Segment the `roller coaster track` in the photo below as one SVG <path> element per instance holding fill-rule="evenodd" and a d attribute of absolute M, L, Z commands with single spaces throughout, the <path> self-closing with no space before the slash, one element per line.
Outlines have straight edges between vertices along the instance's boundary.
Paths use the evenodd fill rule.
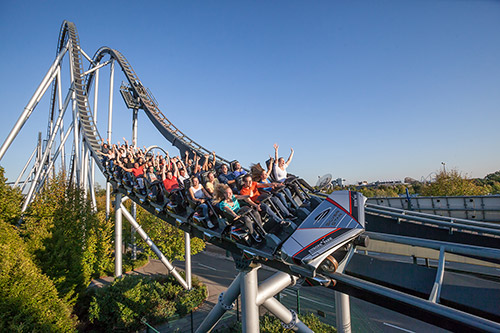
<path fill-rule="evenodd" d="M 180 150 L 182 156 L 185 151 L 190 151 L 195 152 L 200 156 L 207 154 L 211 154 L 211 151 L 202 146 L 190 138 L 173 124 L 160 110 L 155 99 L 151 94 L 140 82 L 139 78 L 125 57 L 117 50 L 106 47 L 102 47 L 96 53 L 93 58 L 93 63 L 98 64 L 106 54 L 107 54 L 119 64 L 129 83 L 142 108 L 148 117 L 161 134 L 174 146 Z M 91 85 L 94 76 L 92 72 L 88 77 L 87 84 L 88 89 Z M 229 161 L 217 155 L 218 162 L 230 163 Z"/>
<path fill-rule="evenodd" d="M 119 51 L 106 47 L 100 48 L 92 58 L 89 70 L 85 73 L 82 57 L 83 52 L 80 47 L 79 37 L 75 26 L 72 22 L 64 21 L 60 31 L 57 50 L 59 57 L 67 47 L 69 52 L 72 81 L 72 86 L 69 91 L 74 94 L 74 99 L 78 116 L 78 125 L 84 143 L 101 172 L 106 175 L 106 168 L 101 162 L 101 146 L 102 138 L 97 128 L 89 103 L 88 95 L 94 78 L 94 70 L 107 54 L 119 64 L 141 109 L 145 112 L 149 119 L 163 136 L 183 153 L 187 151 L 196 152 L 200 157 L 211 152 L 197 143 L 176 127 L 160 110 L 152 94 L 143 86 L 134 70 L 126 59 Z M 239 264 L 243 266 L 251 264 L 263 264 L 273 267 L 287 275 L 293 275 L 295 280 L 299 274 L 291 268 L 290 264 L 278 258 L 270 251 L 244 245 L 223 237 L 218 233 L 189 222 L 189 217 L 177 214 L 165 209 L 160 209 L 152 203 L 142 199 L 131 191 L 123 187 L 112 177 L 108 176 L 108 180 L 113 186 L 117 194 L 127 196 L 150 213 L 193 236 L 203 239 L 231 252 Z M 459 317 L 461 312 L 435 303 L 429 305 L 427 301 L 417 301 L 413 298 L 405 299 L 406 295 L 394 294 L 390 289 L 378 286 L 372 288 L 363 282 L 336 273 L 330 278 L 338 280 L 341 291 L 362 297 L 363 292 L 370 292 L 370 299 L 374 300 L 378 297 L 385 297 L 388 303 L 396 299 L 400 312 L 402 306 L 409 314 L 413 310 L 421 311 L 425 308 L 425 314 L 420 319 L 428 321 L 440 326 L 444 327 L 440 320 L 445 320 L 447 328 L 458 329 L 464 327 L 486 331 L 495 331 L 500 329 L 500 325 L 479 317 L 468 316 L 464 319 Z M 57 89 L 53 88 L 52 95 L 50 117 L 53 117 Z M 217 162 L 229 163 L 227 159 L 217 156 Z M 219 304 L 232 304 L 231 299 L 224 299 Z M 2 147 L 1 159 L 10 142 Z M 275 303 L 269 299 L 267 306 L 276 307 Z M 281 277 L 290 284 L 290 277 Z M 121 200 L 116 206 L 121 206 Z M 440 311 L 445 307 L 447 311 Z M 140 226 L 136 228 L 140 231 Z"/>
<path fill-rule="evenodd" d="M 65 21 L 62 28 L 59 46 L 61 51 L 68 39 L 70 43 L 70 59 L 75 80 L 75 89 L 80 126 L 83 131 L 84 140 L 91 151 L 94 159 L 100 170 L 104 173 L 104 167 L 101 162 L 101 139 L 90 110 L 88 99 L 88 87 L 84 82 L 84 73 L 81 59 L 79 42 L 76 28 L 73 23 Z M 98 63 L 106 53 L 117 60 L 130 83 L 139 97 L 146 113 L 161 133 L 175 146 L 182 150 L 190 149 L 202 153 L 208 153 L 209 151 L 193 141 L 174 126 L 160 111 L 150 94 L 146 90 L 135 87 L 134 83 L 140 80 L 121 53 L 108 47 L 103 47 L 96 53 L 93 62 Z M 116 191 L 128 196 L 132 200 L 148 211 L 176 227 L 196 237 L 210 241 L 219 246 L 235 253 L 239 252 L 242 256 L 253 257 L 259 256 L 262 260 L 266 261 L 273 258 L 270 253 L 256 250 L 240 249 L 231 242 L 219 238 L 208 230 L 199 228 L 188 224 L 185 217 L 170 212 L 160 211 L 156 207 L 146 204 L 137 196 L 120 186 L 113 178 L 109 177 L 110 182 Z M 279 265 L 281 270 L 287 270 L 285 265 Z M 228 162 L 224 158 L 218 157 L 220 161 Z M 92 83 L 92 78 L 88 78 L 87 84 Z"/>

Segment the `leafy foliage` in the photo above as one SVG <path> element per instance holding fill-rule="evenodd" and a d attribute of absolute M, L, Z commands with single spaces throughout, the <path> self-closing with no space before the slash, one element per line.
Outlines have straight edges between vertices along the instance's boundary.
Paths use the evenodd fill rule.
<path fill-rule="evenodd" d="M 71 311 L 69 305 L 58 297 L 57 291 L 51 280 L 40 271 L 33 262 L 32 258 L 25 244 L 12 225 L 3 221 L 0 219 L 0 264 L 0 332 L 66 332 L 75 331 L 75 324 L 71 316 Z"/>
<path fill-rule="evenodd" d="M 477 183 L 481 185 L 489 186 L 490 188 L 490 193 L 493 194 L 500 194 L 500 171 L 496 171 L 496 172 L 489 174 L 483 179 L 476 179 Z"/>
<path fill-rule="evenodd" d="M 175 314 L 184 315 L 192 310 L 202 303 L 207 296 L 206 287 L 195 280 L 193 284 L 194 288 L 190 291 L 184 290 L 173 277 L 147 277 L 136 275 L 129 275 L 123 278 L 115 280 L 110 286 L 91 290 L 91 299 L 89 309 L 89 320 L 92 324 L 91 328 L 100 331 L 114 331 L 118 330 L 135 331 L 142 327 L 141 321 L 142 317 L 149 323 L 153 324 L 164 321 Z"/>
<path fill-rule="evenodd" d="M 22 233 L 30 251 L 35 257 L 35 261 L 45 274 L 53 279 L 60 296 L 74 303 L 79 295 L 88 285 L 92 278 L 101 276 L 112 267 L 112 244 L 113 226 L 111 221 L 106 221 L 104 213 L 92 211 L 89 201 L 85 199 L 83 191 L 68 184 L 65 180 L 64 175 L 60 174 L 49 182 L 31 205 L 25 217 L 22 229 Z"/>
<path fill-rule="evenodd" d="M 168 223 L 151 214 L 145 210 L 138 206 L 137 209 L 137 221 L 166 257 L 170 260 L 183 260 L 185 253 L 184 232 L 181 230 L 174 227 Z M 205 247 L 205 243 L 203 240 L 196 238 L 191 238 L 191 254 L 194 255 L 202 251 Z M 138 237 L 137 240 L 137 244 L 147 252 L 150 256 L 157 257 L 154 253 L 142 239 Z M 124 237 L 129 237 L 130 233 L 130 228 L 124 230 Z"/>
<path fill-rule="evenodd" d="M 282 326 L 281 321 L 277 318 L 269 314 L 266 314 L 260 318 L 260 332 L 265 333 L 290 333 L 294 330 L 286 329 Z M 327 324 L 321 322 L 318 317 L 311 313 L 304 315 L 299 315 L 300 320 L 313 331 L 316 333 L 333 333 L 337 331 L 335 328 Z M 235 322 L 233 326 L 229 330 L 229 332 L 242 332 L 242 326 L 240 322 Z M 220 333 L 227 331 L 228 330 L 224 330 Z"/>
<path fill-rule="evenodd" d="M 6 184 L 6 179 L 4 176 L 4 171 L 3 167 L 0 167 L 0 215 L 5 222 L 16 224 L 20 217 L 21 213 L 21 205 L 22 195 L 19 189 L 12 187 Z"/>
<path fill-rule="evenodd" d="M 420 194 L 423 196 L 454 196 L 477 195 L 487 195 L 491 190 L 486 186 L 477 185 L 475 182 L 467 178 L 467 176 L 462 176 L 461 173 L 456 170 L 447 171 L 443 170 L 436 173 L 435 181 L 423 187 Z"/>

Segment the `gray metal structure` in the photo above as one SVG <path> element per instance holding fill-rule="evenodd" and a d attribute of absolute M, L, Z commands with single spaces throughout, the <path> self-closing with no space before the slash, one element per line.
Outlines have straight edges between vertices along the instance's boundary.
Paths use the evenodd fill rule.
<path fill-rule="evenodd" d="M 408 210 L 411 204 L 411 210 L 433 216 L 440 215 L 447 218 L 448 221 L 456 219 L 458 220 L 462 219 L 489 222 L 500 222 L 500 195 L 485 195 L 483 196 L 464 196 L 448 197 L 444 196 L 424 197 L 417 196 L 409 198 L 405 196 L 401 197 L 375 197 L 368 200 L 369 204 L 388 207 L 397 209 Z"/>
<path fill-rule="evenodd" d="M 145 88 L 128 62 L 119 51 L 106 47 L 100 48 L 92 59 L 81 49 L 75 25 L 65 20 L 61 28 L 56 58 L 0 149 L 0 161 L 52 82 L 51 103 L 47 138 L 44 146 L 39 139 L 37 147 L 16 181 L 17 185 L 35 156 L 35 162 L 24 185 L 30 180 L 31 184 L 22 207 L 24 212 L 52 173 L 58 158 L 61 166 L 67 170 L 71 181 L 87 190 L 95 206 L 94 179 L 95 165 L 102 173 L 105 169 L 101 162 L 101 145 L 103 141 L 97 127 L 96 118 L 100 71 L 109 64 L 110 72 L 108 107 L 107 140 L 112 143 L 113 105 L 115 67 L 119 66 L 126 80 L 128 93 L 122 93 L 127 105 L 133 110 L 132 121 L 132 136 L 136 145 L 137 133 L 137 113 L 140 108 L 164 137 L 183 154 L 187 150 L 201 155 L 212 152 L 191 139 L 171 123 L 160 110 L 152 94 Z M 286 327 L 298 332 L 312 332 L 298 318 L 296 313 L 287 309 L 273 297 L 286 287 L 295 284 L 301 276 L 288 266 L 261 252 L 238 246 L 217 237 L 208 231 L 189 224 L 185 219 L 172 212 L 164 211 L 159 213 L 153 206 L 144 204 L 133 195 L 128 198 L 162 219 L 185 232 L 186 248 L 186 281 L 180 276 L 135 220 L 134 213 L 130 214 L 122 204 L 129 193 L 109 178 L 106 187 L 106 212 L 109 217 L 111 202 L 111 187 L 115 193 L 115 276 L 122 276 L 122 215 L 130 222 L 132 227 L 148 244 L 184 288 L 191 289 L 190 262 L 190 237 L 195 236 L 209 241 L 232 252 L 240 272 L 226 292 L 219 297 L 219 302 L 198 329 L 198 333 L 209 331 L 214 327 L 225 311 L 229 310 L 237 297 L 242 295 L 243 332 L 258 332 L 259 307 L 263 306 L 281 320 Z M 313 282 L 332 286 L 331 279 L 338 281 L 335 287 L 339 294 L 337 301 L 340 306 L 341 331 L 349 332 L 350 328 L 347 294 L 362 298 L 364 293 L 388 300 L 384 305 L 396 300 L 401 306 L 395 311 L 406 312 L 415 308 L 423 321 L 431 317 L 431 322 L 439 326 L 443 318 L 447 328 L 465 327 L 478 330 L 491 331 L 500 331 L 499 324 L 438 304 L 444 264 L 441 264 L 430 299 L 426 301 L 335 272 L 328 280 L 319 275 L 307 277 Z M 62 59 L 69 54 L 70 82 L 64 101 L 61 78 Z M 280 270 L 274 276 L 258 285 L 257 271 L 262 263 Z M 73 136 L 71 159 L 67 162 L 64 151 L 71 132 Z M 64 130 L 63 119 L 65 115 L 71 118 L 70 126 Z M 439 245 L 444 263 L 447 246 Z M 94 90 L 93 105 L 88 101 L 92 86 Z M 217 163 L 230 163 L 227 159 L 217 156 Z M 89 68 L 84 71 L 83 60 L 89 61 Z M 482 228 L 464 223 L 464 228 Z M 346 261 L 350 259 L 354 250 L 352 250 Z M 378 303 L 375 298 L 369 300 Z"/>

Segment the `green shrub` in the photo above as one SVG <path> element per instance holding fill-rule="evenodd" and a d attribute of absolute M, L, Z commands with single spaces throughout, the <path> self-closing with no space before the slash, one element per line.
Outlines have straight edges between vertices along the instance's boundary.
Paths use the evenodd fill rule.
<path fill-rule="evenodd" d="M 88 314 L 88 319 L 91 324 L 90 329 L 101 331 L 110 331 L 115 330 L 134 331 L 143 328 L 141 321 L 143 317 L 148 323 L 153 324 L 166 321 L 170 317 L 176 314 L 184 315 L 199 305 L 207 296 L 206 287 L 195 280 L 193 290 L 189 291 L 184 290 L 173 277 L 147 277 L 136 275 L 129 275 L 123 278 L 115 280 L 111 285 L 103 288 L 91 290 Z"/>
<path fill-rule="evenodd" d="M 75 331 L 75 323 L 71 317 L 71 307 L 60 299 L 52 281 L 40 271 L 33 262 L 32 257 L 28 251 L 25 244 L 12 225 L 0 220 L 0 332 L 68 332 Z"/>
<path fill-rule="evenodd" d="M 113 221 L 106 221 L 104 212 L 94 212 L 91 207 L 90 201 L 86 199 L 82 190 L 70 185 L 61 173 L 46 184 L 42 191 L 30 205 L 24 217 L 24 221 L 21 227 L 21 233 L 24 238 L 29 250 L 34 256 L 36 264 L 41 268 L 42 272 L 52 279 L 61 297 L 68 300 L 73 304 L 89 284 L 91 279 L 102 276 L 113 268 L 113 247 L 112 243 L 113 229 Z"/>
<path fill-rule="evenodd" d="M 265 333 L 290 333 L 295 331 L 289 329 L 285 329 L 282 325 L 280 320 L 272 315 L 266 314 L 260 318 L 260 332 Z M 300 320 L 312 330 L 316 333 L 332 333 L 337 332 L 335 328 L 327 324 L 321 322 L 318 317 L 311 313 L 304 315 L 299 315 Z M 242 326 L 240 322 L 235 322 L 232 326 L 226 329 L 221 329 L 217 331 L 219 333 L 242 332 Z"/>
<path fill-rule="evenodd" d="M 18 188 L 13 188 L 6 183 L 7 180 L 4 176 L 4 171 L 3 167 L 0 167 L 0 216 L 3 221 L 13 224 L 17 224 L 21 214 L 21 208 L 22 194 Z"/>

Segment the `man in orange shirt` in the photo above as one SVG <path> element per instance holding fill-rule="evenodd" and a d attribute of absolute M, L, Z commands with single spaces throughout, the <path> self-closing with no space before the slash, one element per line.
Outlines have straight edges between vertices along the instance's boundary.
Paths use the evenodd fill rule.
<path fill-rule="evenodd" d="M 266 204 L 260 202 L 270 196 L 266 194 L 262 195 L 257 188 L 269 187 L 270 184 L 265 184 L 259 183 L 252 181 L 252 177 L 250 175 L 246 175 L 243 179 L 243 186 L 239 193 L 242 195 L 247 195 L 249 196 L 247 200 L 244 200 L 254 207 L 259 211 L 263 211 L 268 214 L 275 223 L 284 225 L 289 223 L 284 221 Z M 286 217 L 291 216 L 289 212 L 282 204 L 279 199 L 271 197 L 271 201 L 281 210 Z M 275 225 L 274 223 L 269 226 L 271 227 L 265 229 L 274 229 Z"/>

